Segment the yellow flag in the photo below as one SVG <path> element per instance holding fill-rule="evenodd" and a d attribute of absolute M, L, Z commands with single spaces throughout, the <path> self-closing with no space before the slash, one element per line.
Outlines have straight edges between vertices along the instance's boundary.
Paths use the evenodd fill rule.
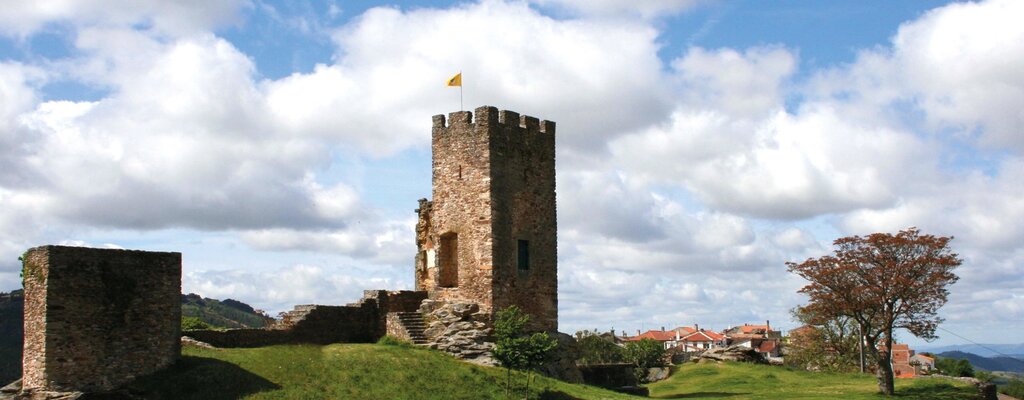
<path fill-rule="evenodd" d="M 462 85 L 462 74 L 461 72 L 450 78 L 447 82 L 447 86 L 451 87 L 452 86 L 456 86 L 461 87 Z"/>

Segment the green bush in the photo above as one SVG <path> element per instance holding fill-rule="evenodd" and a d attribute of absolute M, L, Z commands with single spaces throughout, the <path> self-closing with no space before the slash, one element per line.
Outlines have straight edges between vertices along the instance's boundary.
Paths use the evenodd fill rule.
<path fill-rule="evenodd" d="M 391 346 L 410 347 L 411 343 L 402 340 L 391 336 L 384 336 L 378 340 L 376 344 L 383 345 Z"/>
<path fill-rule="evenodd" d="M 212 326 L 201 320 L 197 317 L 193 317 L 183 316 L 181 322 L 181 328 L 183 331 L 202 330 L 212 329 Z"/>
<path fill-rule="evenodd" d="M 618 363 L 624 360 L 622 347 L 618 346 L 609 338 L 604 337 L 593 331 L 584 330 L 576 332 L 577 345 L 580 351 L 580 357 L 577 362 L 584 365 L 591 364 L 597 364 Z"/>
<path fill-rule="evenodd" d="M 935 367 L 944 375 L 956 377 L 974 377 L 974 370 L 972 365 L 966 359 L 957 359 L 941 357 L 935 361 Z"/>
<path fill-rule="evenodd" d="M 988 371 L 980 370 L 974 372 L 974 377 L 979 380 L 983 382 L 993 382 L 996 378 L 994 374 Z"/>
<path fill-rule="evenodd" d="M 650 339 L 643 339 L 639 341 L 627 343 L 623 351 L 625 360 L 637 366 L 634 371 L 639 381 L 646 381 L 647 369 L 655 367 L 660 367 L 664 365 L 664 359 L 665 351 L 664 346 L 660 342 Z"/>

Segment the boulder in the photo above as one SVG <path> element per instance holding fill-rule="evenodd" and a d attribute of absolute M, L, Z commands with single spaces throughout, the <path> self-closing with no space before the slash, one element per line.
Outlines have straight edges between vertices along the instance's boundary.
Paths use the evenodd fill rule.
<path fill-rule="evenodd" d="M 451 306 L 451 311 L 455 314 L 462 318 L 468 317 L 475 313 L 479 311 L 479 306 L 475 303 L 453 303 Z"/>

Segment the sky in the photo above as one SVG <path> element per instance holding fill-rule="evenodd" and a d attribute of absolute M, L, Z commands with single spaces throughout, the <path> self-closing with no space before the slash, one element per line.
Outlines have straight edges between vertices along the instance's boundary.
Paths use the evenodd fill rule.
<path fill-rule="evenodd" d="M 806 283 L 786 270 L 785 263 L 828 254 L 836 238 L 917 227 L 927 234 L 954 236 L 951 246 L 962 258 L 935 344 L 1024 342 L 1024 311 L 1024 26 L 1024 1 L 846 1 L 556 0 L 449 2 L 203 0 L 171 2 L 154 0 L 0 1 L 0 291 L 20 288 L 18 256 L 35 245 L 57 244 L 183 252 L 183 290 L 218 299 L 235 298 L 275 314 L 299 303 L 342 304 L 356 301 L 364 289 L 412 289 L 416 199 L 430 197 L 430 116 L 460 110 L 459 90 L 443 84 L 462 70 L 465 109 L 490 105 L 557 122 L 557 173 L 560 330 L 634 331 L 696 324 L 713 329 L 768 320 L 781 329 L 797 327 L 788 311 L 807 300 L 796 292 Z M 919 346 L 925 343 L 904 332 L 897 338 Z"/>

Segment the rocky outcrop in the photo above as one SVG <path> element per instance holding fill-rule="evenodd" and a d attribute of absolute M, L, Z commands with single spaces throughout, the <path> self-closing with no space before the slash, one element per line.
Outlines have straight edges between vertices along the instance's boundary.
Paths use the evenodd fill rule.
<path fill-rule="evenodd" d="M 423 336 L 427 339 L 426 347 L 446 352 L 456 357 L 480 365 L 495 366 L 499 363 L 492 357 L 491 352 L 494 346 L 489 314 L 480 312 L 478 304 L 465 302 L 443 302 L 428 299 L 422 302 L 419 311 L 424 317 L 426 327 L 423 332 Z"/>
<path fill-rule="evenodd" d="M 753 349 L 734 345 L 723 348 L 712 349 L 708 350 L 696 357 L 695 361 L 699 362 L 718 361 L 729 361 L 746 362 L 763 364 L 767 363 L 763 356 Z"/>

